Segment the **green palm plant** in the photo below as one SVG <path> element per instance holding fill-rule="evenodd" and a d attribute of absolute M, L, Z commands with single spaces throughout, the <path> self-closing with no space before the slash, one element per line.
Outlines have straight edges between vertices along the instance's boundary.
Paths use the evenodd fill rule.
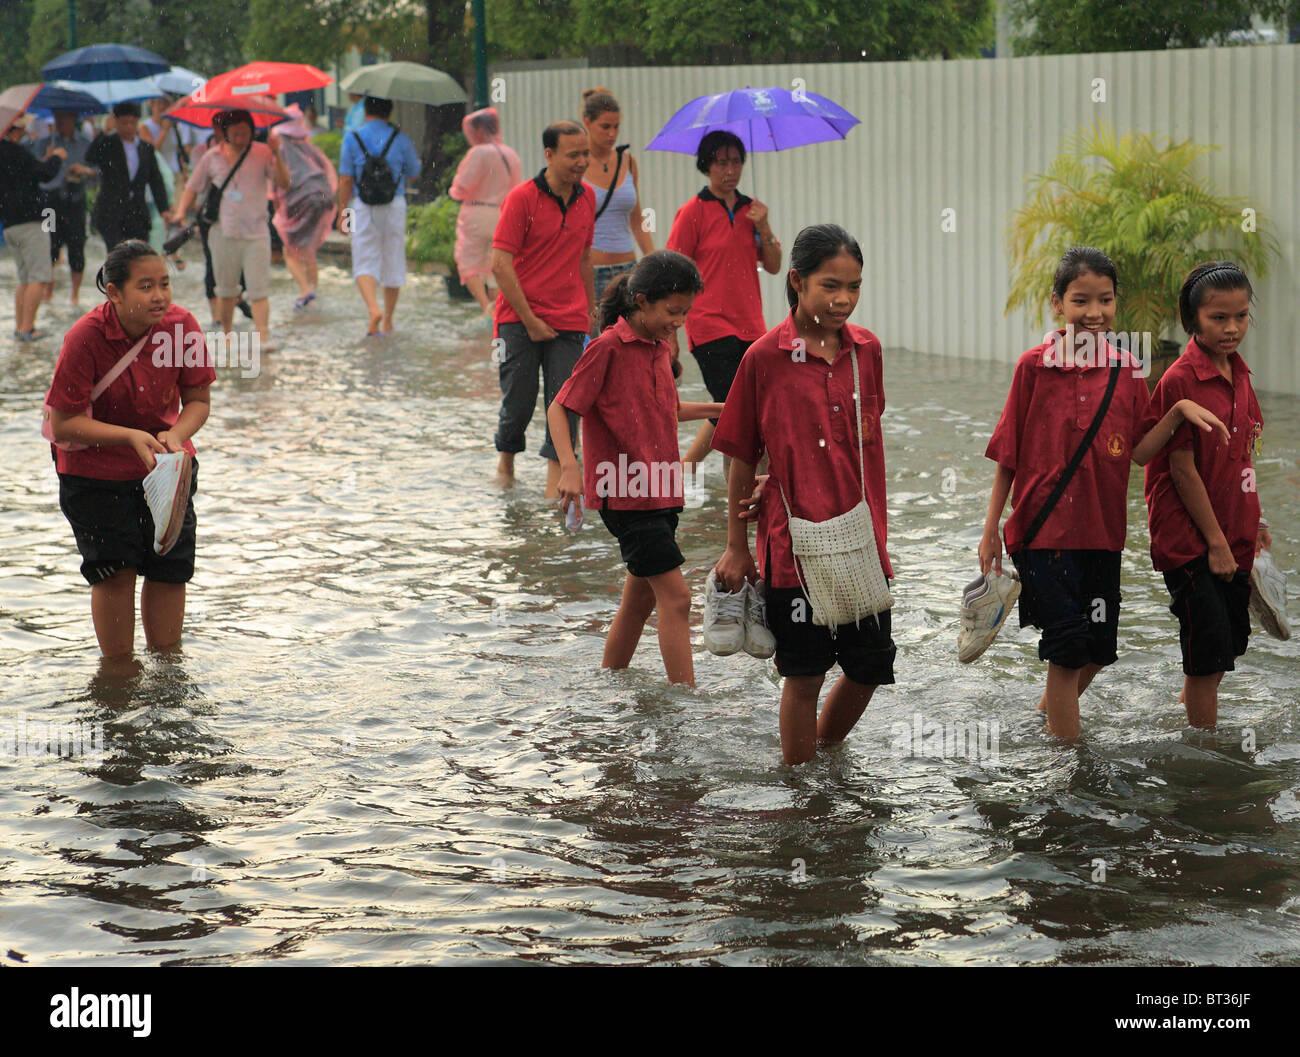
<path fill-rule="evenodd" d="M 1063 253 L 1072 245 L 1089 245 L 1103 250 L 1115 261 L 1121 283 L 1114 330 L 1150 333 L 1156 341 L 1176 324 L 1178 292 L 1184 278 L 1194 265 L 1209 258 L 1234 260 L 1255 280 L 1262 279 L 1280 251 L 1261 214 L 1248 211 L 1245 200 L 1220 196 L 1192 170 L 1199 157 L 1219 148 L 1185 141 L 1158 146 L 1151 135 L 1130 132 L 1118 140 L 1109 126 L 1100 122 L 1068 139 L 1045 173 L 1029 178 L 1029 201 L 1014 214 L 1007 235 L 1013 275 L 1005 313 L 1021 308 L 1036 312 L 1036 323 L 1044 321 L 1053 275 Z"/>

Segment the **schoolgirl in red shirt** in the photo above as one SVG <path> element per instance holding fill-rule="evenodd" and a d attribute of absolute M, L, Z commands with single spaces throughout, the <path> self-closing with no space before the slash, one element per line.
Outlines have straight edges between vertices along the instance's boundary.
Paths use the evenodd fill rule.
<path fill-rule="evenodd" d="M 840 743 L 852 730 L 879 685 L 894 683 L 890 611 L 832 628 L 816 624 L 797 569 L 785 503 L 778 493 L 778 483 L 795 517 L 820 522 L 845 514 L 867 498 L 883 575 L 893 577 L 886 548 L 887 516 L 880 416 L 884 409 L 882 349 L 874 334 L 847 322 L 859 299 L 863 257 L 857 241 L 839 225 L 823 224 L 802 229 L 794 242 L 786 286 L 791 315 L 750 346 L 740 363 L 711 445 L 731 458 L 727 548 L 714 570 L 720 585 L 735 593 L 761 577 L 766 583 L 766 616 L 776 643 L 775 663 L 784 680 L 779 713 L 783 763 L 798 764 L 812 759 L 818 743 Z M 757 567 L 749 543 L 746 513 L 753 503 L 756 467 L 765 452 L 769 457 L 769 478 L 758 502 Z M 843 671 L 817 717 L 818 697 L 827 672 L 838 661 Z M 854 408 L 854 353 L 859 366 L 861 410 Z"/>
<path fill-rule="evenodd" d="M 1099 671 L 1115 661 L 1120 597 L 1120 555 L 1125 542 L 1130 461 L 1144 466 L 1185 420 L 1205 429 L 1225 430 L 1221 422 L 1190 401 L 1179 401 L 1157 422 L 1147 420 L 1149 395 L 1140 365 L 1105 340 L 1116 312 L 1118 277 L 1113 260 L 1096 248 L 1074 247 L 1065 253 L 1053 279 L 1051 307 L 1067 328 L 1020 356 L 1007 401 L 985 452 L 998 466 L 978 554 L 982 573 L 1001 569 L 1002 542 L 997 529 L 1009 492 L 1014 508 L 1004 527 L 1006 548 L 1021 574 L 1020 625 L 1040 627 L 1039 659 L 1048 662 L 1047 685 L 1039 704 L 1052 734 L 1069 739 L 1079 734 L 1079 698 Z M 1098 412 L 1114 364 L 1122 365 L 1111 402 L 1088 451 L 1037 535 L 1025 546 L 1026 529 L 1037 517 Z"/>
<path fill-rule="evenodd" d="M 1245 652 L 1250 631 L 1248 608 L 1251 570 L 1261 549 L 1271 549 L 1272 539 L 1261 519 L 1252 458 L 1262 432 L 1262 413 L 1251 384 L 1249 368 L 1238 351 L 1249 326 L 1253 289 L 1244 271 L 1229 261 L 1210 261 L 1190 271 L 1179 293 L 1179 318 L 1190 339 L 1184 351 L 1161 378 L 1152 396 L 1152 415 L 1188 397 L 1219 415 L 1229 427 L 1226 439 L 1183 428 L 1145 471 L 1153 566 L 1163 574 L 1172 598 L 1170 608 L 1179 620 L 1184 682 L 1182 698 L 1191 726 L 1212 727 L 1217 723 L 1217 690 L 1225 672 L 1234 670 L 1234 660 Z"/>
<path fill-rule="evenodd" d="M 703 284 L 696 266 L 677 252 L 661 251 L 647 255 L 605 289 L 601 304 L 601 335 L 590 342 L 546 413 L 561 468 L 558 489 L 562 508 L 583 498 L 588 510 L 596 510 L 617 541 L 628 570 L 618 611 L 607 636 L 601 668 L 622 669 L 629 666 L 649 615 L 657 608 L 659 645 L 669 682 L 695 685 L 689 632 L 690 594 L 680 569 L 684 559 L 674 540 L 679 516 L 685 501 L 677 434 L 678 421 L 703 419 L 721 413 L 721 403 L 682 403 L 673 378 L 680 369 L 673 358 L 671 342 Z M 583 469 L 578 468 L 566 410 L 582 417 Z"/>
<path fill-rule="evenodd" d="M 66 334 L 47 397 L 54 441 L 87 445 L 83 450 L 55 449 L 61 509 L 70 522 L 82 559 L 81 572 L 91 587 L 92 618 L 101 653 L 108 659 L 133 653 L 136 577 L 144 575 L 140 611 L 149 648 L 164 649 L 181 640 L 186 584 L 193 576 L 196 526 L 192 496 L 197 486 L 197 463 L 192 467 L 190 497 L 179 540 L 164 556 L 154 552 L 154 523 L 140 482 L 154 467 L 156 453 L 185 451 L 194 456 L 192 438 L 209 414 L 209 388 L 216 375 L 208 357 L 185 356 L 186 348 L 207 350 L 200 327 L 191 313 L 173 304 L 168 271 L 163 256 L 145 242 L 129 239 L 112 248 L 96 280 L 107 301 L 81 318 Z M 147 338 L 138 354 L 85 413 L 95 386 L 141 338 Z"/>

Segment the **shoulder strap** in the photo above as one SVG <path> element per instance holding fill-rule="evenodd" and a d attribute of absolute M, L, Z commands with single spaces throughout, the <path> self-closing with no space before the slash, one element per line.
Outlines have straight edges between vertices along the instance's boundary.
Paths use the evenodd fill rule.
<path fill-rule="evenodd" d="M 629 149 L 629 143 L 616 147 L 616 167 L 603 201 L 593 220 L 598 220 L 609 205 L 613 194 L 618 186 L 624 152 Z"/>
<path fill-rule="evenodd" d="M 1051 493 L 1041 509 L 1027 528 L 1020 546 L 1020 550 L 1027 550 L 1063 494 L 1078 467 L 1095 439 L 1110 405 L 1122 367 L 1122 358 L 1117 358 L 1112 366 L 1106 389 L 1099 407 L 1081 443 L 1067 464 Z"/>
<path fill-rule="evenodd" d="M 132 361 L 136 358 L 152 332 L 148 331 L 128 351 L 93 388 L 90 397 L 90 403 L 93 404 L 129 366 Z"/>
<path fill-rule="evenodd" d="M 225 190 L 251 150 L 251 142 L 230 170 L 220 186 L 220 192 L 224 193 Z"/>
<path fill-rule="evenodd" d="M 371 156 L 357 130 L 353 130 L 352 134 L 360 147 L 365 158 L 369 159 Z"/>
<path fill-rule="evenodd" d="M 390 135 L 379 155 L 381 159 L 385 157 L 389 149 L 400 131 L 400 128 L 394 126 Z"/>

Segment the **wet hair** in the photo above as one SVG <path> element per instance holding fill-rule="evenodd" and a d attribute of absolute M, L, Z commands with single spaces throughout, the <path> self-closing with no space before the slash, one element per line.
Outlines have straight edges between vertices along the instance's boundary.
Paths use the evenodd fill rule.
<path fill-rule="evenodd" d="M 373 116 L 386 119 L 391 115 L 394 101 L 366 95 L 363 106 L 367 117 Z"/>
<path fill-rule="evenodd" d="M 582 94 L 583 105 L 582 114 L 584 120 L 595 121 L 602 113 L 620 113 L 620 107 L 616 99 L 608 89 L 603 87 L 586 89 Z"/>
<path fill-rule="evenodd" d="M 224 136 L 228 134 L 230 128 L 237 124 L 246 124 L 251 132 L 256 131 L 254 121 L 251 114 L 247 110 L 237 109 L 232 109 L 219 112 L 214 119 L 214 127 L 219 128 Z"/>
<path fill-rule="evenodd" d="M 102 293 L 107 293 L 107 286 L 112 284 L 121 290 L 129 280 L 133 261 L 149 256 L 161 257 L 160 252 L 146 242 L 138 239 L 129 239 L 119 243 L 110 250 L 104 263 L 98 271 L 96 278 L 96 287 Z"/>
<path fill-rule="evenodd" d="M 710 168 L 720 150 L 726 147 L 735 147 L 739 153 L 742 165 L 746 158 L 746 152 L 742 141 L 735 134 L 725 130 L 715 130 L 705 135 L 701 140 L 697 149 L 697 169 L 702 173 L 707 175 Z"/>
<path fill-rule="evenodd" d="M 630 272 L 625 272 L 605 288 L 600 305 L 600 327 L 602 331 L 615 323 L 619 317 L 627 318 L 640 309 L 636 300 L 638 294 L 643 295 L 648 303 L 655 303 L 673 294 L 681 293 L 698 294 L 703 290 L 703 282 L 697 266 L 687 257 L 674 251 L 664 250 L 645 255 Z M 674 362 L 674 377 L 680 376 L 680 365 Z"/>
<path fill-rule="evenodd" d="M 122 101 L 114 104 L 112 108 L 112 113 L 115 118 L 130 117 L 140 118 L 141 114 L 141 110 L 139 104 L 134 101 Z"/>
<path fill-rule="evenodd" d="M 563 120 L 548 125 L 543 131 L 542 140 L 544 149 L 553 150 L 557 149 L 560 137 L 564 135 L 586 135 L 585 129 L 573 121 Z"/>
<path fill-rule="evenodd" d="M 468 115 L 467 119 L 470 126 L 483 135 L 494 138 L 500 136 L 500 126 L 497 114 L 489 108 L 486 108 Z"/>
<path fill-rule="evenodd" d="M 1119 287 L 1117 270 L 1113 260 L 1104 252 L 1093 247 L 1075 246 L 1068 249 L 1062 257 L 1053 279 L 1052 292 L 1054 297 L 1062 300 L 1070 284 L 1084 274 L 1090 273 L 1109 278 L 1112 282 L 1114 291 L 1118 293 Z"/>
<path fill-rule="evenodd" d="M 833 224 L 820 224 L 803 228 L 796 237 L 791 249 L 790 269 L 806 280 L 825 262 L 842 252 L 846 252 L 862 266 L 863 256 L 859 245 L 855 238 L 841 226 Z M 786 286 L 787 301 L 792 308 L 798 304 L 798 295 L 787 273 Z"/>
<path fill-rule="evenodd" d="M 1181 324 L 1188 335 L 1195 335 L 1198 311 L 1210 291 L 1221 291 L 1246 290 L 1252 304 L 1254 299 L 1253 287 L 1244 271 L 1235 263 L 1224 260 L 1204 262 L 1192 269 L 1185 279 L 1179 292 L 1178 305 Z"/>

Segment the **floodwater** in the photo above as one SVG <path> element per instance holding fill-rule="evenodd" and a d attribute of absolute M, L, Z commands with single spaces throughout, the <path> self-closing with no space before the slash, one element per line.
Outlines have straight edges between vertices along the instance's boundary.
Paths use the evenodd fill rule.
<path fill-rule="evenodd" d="M 342 271 L 324 269 L 318 306 L 281 327 L 257 378 L 223 370 L 200 445 L 199 560 L 179 655 L 146 655 L 127 677 L 101 673 L 72 535 L 61 515 L 38 414 L 58 345 L 0 347 L 0 721 L 26 740 L 0 758 L 0 959 L 31 964 L 433 963 L 1026 964 L 1300 964 L 1300 716 L 1296 707 L 1299 639 L 1283 644 L 1256 633 L 1239 670 L 1224 680 L 1219 731 L 1191 733 L 1176 702 L 1181 677 L 1175 623 L 1149 559 L 1139 472 L 1132 479 L 1119 660 L 1085 697 L 1081 743 L 1055 744 L 1034 711 L 1044 676 L 1033 633 L 1013 626 L 977 665 L 956 662 L 956 600 L 971 576 L 992 472 L 982 453 L 1006 391 L 1011 368 L 887 351 L 885 429 L 896 600 L 897 686 L 881 690 L 848 743 L 795 770 L 779 765 L 776 671 L 768 662 L 696 652 L 698 691 L 668 687 L 652 633 L 625 674 L 597 671 L 622 576 L 616 547 L 596 518 L 572 536 L 542 499 L 539 415 L 513 492 L 490 485 L 497 390 L 485 329 L 431 277 L 412 277 L 392 339 L 364 345 L 359 301 Z M 1300 584 L 1300 416 L 1294 398 L 1262 396 L 1267 425 L 1258 483 L 1282 568 Z M 695 588 L 723 548 L 725 496 L 716 455 L 702 506 L 684 512 L 679 538 Z M 86 733 L 79 755 L 23 750 L 50 723 Z M 12 263 L 0 261 L 0 335 L 10 332 Z M 194 265 L 178 278 L 178 298 L 204 320 Z M 272 319 L 288 321 L 293 289 L 277 271 Z M 698 372 L 688 360 L 684 392 L 702 399 Z M 74 316 L 46 308 L 41 324 L 66 327 Z M 869 293 L 855 318 L 870 326 Z"/>

